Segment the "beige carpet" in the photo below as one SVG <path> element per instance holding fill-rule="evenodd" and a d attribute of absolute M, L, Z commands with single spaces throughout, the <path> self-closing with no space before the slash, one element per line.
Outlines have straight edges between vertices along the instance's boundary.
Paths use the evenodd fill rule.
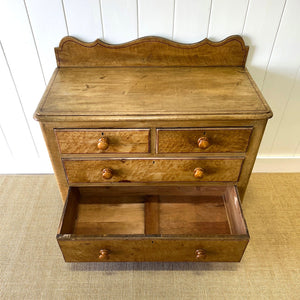
<path fill-rule="evenodd" d="M 49 175 L 33 176 L 0 176 L 0 299 L 214 299 L 300 299 L 300 174 L 253 174 L 247 192 L 243 207 L 251 238 L 249 245 L 241 263 L 91 263 L 65 264 L 55 238 L 62 209 L 62 204 L 54 176 Z"/>

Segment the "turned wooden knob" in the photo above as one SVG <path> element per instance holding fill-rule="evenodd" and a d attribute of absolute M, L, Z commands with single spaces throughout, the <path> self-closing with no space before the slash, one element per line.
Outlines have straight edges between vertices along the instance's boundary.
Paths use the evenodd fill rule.
<path fill-rule="evenodd" d="M 109 257 L 109 255 L 110 251 L 106 249 L 101 249 L 99 252 L 99 259 L 108 259 Z"/>
<path fill-rule="evenodd" d="M 209 147 L 210 145 L 209 141 L 207 137 L 201 137 L 199 138 L 197 144 L 198 142 L 198 147 L 201 149 L 205 149 Z"/>
<path fill-rule="evenodd" d="M 202 168 L 195 168 L 193 174 L 195 178 L 202 178 L 204 174 L 204 169 Z"/>
<path fill-rule="evenodd" d="M 197 249 L 195 252 L 196 255 L 196 259 L 202 259 L 206 258 L 206 251 L 203 249 Z"/>
<path fill-rule="evenodd" d="M 102 150 L 106 150 L 109 146 L 108 138 L 106 137 L 101 137 L 98 141 L 97 145 L 98 149 Z"/>
<path fill-rule="evenodd" d="M 102 171 L 102 177 L 105 179 L 111 179 L 113 174 L 112 170 L 109 168 L 104 168 Z"/>

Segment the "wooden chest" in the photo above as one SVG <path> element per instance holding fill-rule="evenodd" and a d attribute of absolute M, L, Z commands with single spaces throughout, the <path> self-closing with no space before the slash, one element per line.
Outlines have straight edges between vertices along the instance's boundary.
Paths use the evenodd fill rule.
<path fill-rule="evenodd" d="M 240 36 L 232 36 L 221 42 L 215 43 L 208 40 L 189 45 L 172 42 L 161 38 L 147 37 L 123 45 L 108 45 L 98 40 L 92 43 L 84 43 L 70 37 L 64 38 L 55 50 L 58 66 L 36 111 L 34 118 L 40 122 L 62 197 L 65 204 L 57 238 L 65 260 L 69 262 L 116 261 L 240 261 L 249 240 L 249 236 L 239 201 L 243 198 L 266 124 L 272 113 L 245 67 L 248 49 Z"/>

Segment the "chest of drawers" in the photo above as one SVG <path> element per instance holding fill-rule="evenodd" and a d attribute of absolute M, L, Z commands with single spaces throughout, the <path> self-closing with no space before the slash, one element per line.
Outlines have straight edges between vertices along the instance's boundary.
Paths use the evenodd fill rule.
<path fill-rule="evenodd" d="M 273 114 L 244 66 L 248 50 L 240 36 L 232 36 L 221 42 L 214 43 L 207 40 L 191 45 L 178 44 L 161 38 L 147 37 L 122 45 L 108 45 L 98 40 L 93 43 L 84 43 L 70 37 L 64 38 L 56 50 L 57 68 L 35 113 L 35 118 L 40 122 L 63 200 L 65 204 L 57 237 L 64 259 L 69 262 L 108 261 L 240 261 L 249 240 L 249 236 L 239 200 L 243 198 L 267 120 Z"/>

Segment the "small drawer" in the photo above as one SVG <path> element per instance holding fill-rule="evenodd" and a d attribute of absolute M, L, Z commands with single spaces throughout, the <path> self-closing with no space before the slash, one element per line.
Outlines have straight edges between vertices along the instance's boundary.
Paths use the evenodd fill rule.
<path fill-rule="evenodd" d="M 238 128 L 195 128 L 173 129 L 157 129 L 157 153 L 227 153 L 225 152 L 234 153 L 242 153 L 247 151 L 252 128 L 246 127 L 242 127 Z"/>
<path fill-rule="evenodd" d="M 71 187 L 64 209 L 57 237 L 58 242 L 66 262 L 103 262 L 126 261 L 190 261 L 197 262 L 220 261 L 240 261 L 249 240 L 249 236 L 235 186 L 217 187 L 143 187 Z"/>
<path fill-rule="evenodd" d="M 148 153 L 150 150 L 150 129 L 55 129 L 56 136 L 60 151 L 63 154 L 89 154 L 99 153 L 103 154 L 108 153 Z"/>
<path fill-rule="evenodd" d="M 99 160 L 87 159 L 73 160 L 75 159 L 63 159 L 63 164 L 69 184 L 80 183 L 98 183 L 121 182 L 187 182 L 210 181 L 229 181 L 234 182 L 238 180 L 239 175 L 243 159 L 233 159 L 229 158 L 217 159 L 185 159 L 187 158 L 175 159 L 144 158 L 142 159 L 103 159 Z"/>

